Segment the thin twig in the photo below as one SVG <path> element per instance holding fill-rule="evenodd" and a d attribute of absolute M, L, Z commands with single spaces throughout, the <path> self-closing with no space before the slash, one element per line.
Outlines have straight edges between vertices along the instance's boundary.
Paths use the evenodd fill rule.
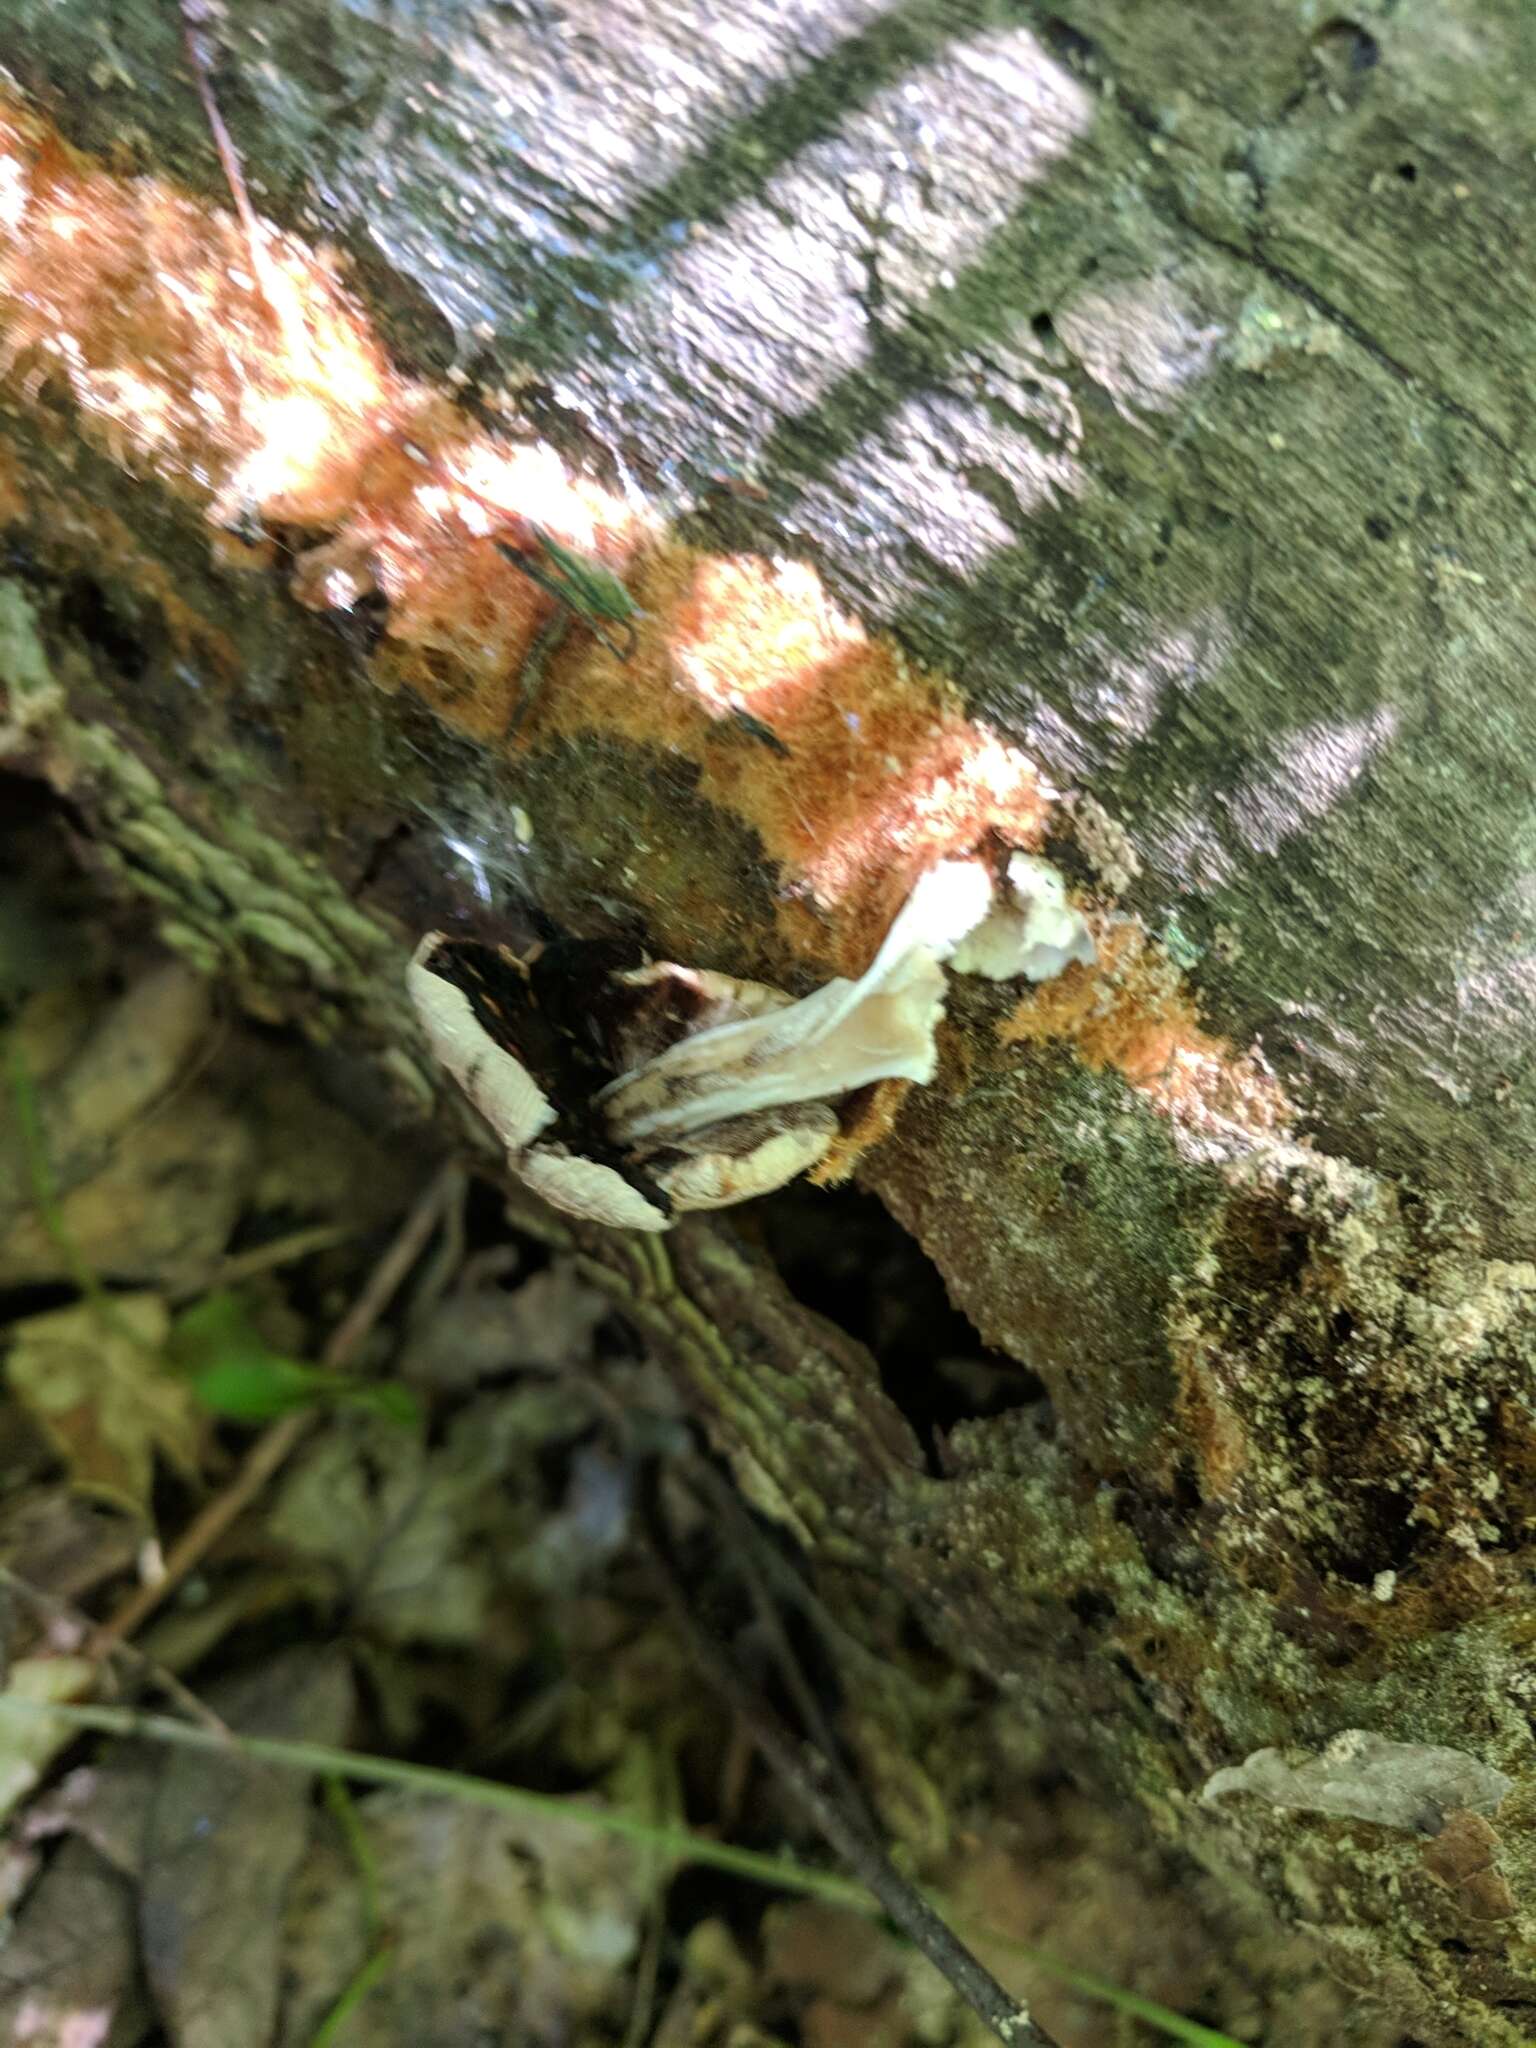
<path fill-rule="evenodd" d="M 85 1648 L 88 1655 L 102 1655 L 135 1632 L 191 1572 L 262 1489 L 296 1446 L 312 1418 L 309 1413 L 295 1412 L 271 1426 L 250 1450 L 231 1483 L 200 1512 L 168 1554 L 161 1576 L 138 1587 L 100 1627 Z"/>
<path fill-rule="evenodd" d="M 282 1266 L 296 1262 L 339 1245 L 357 1234 L 352 1225 L 322 1224 L 307 1227 L 221 1259 L 199 1280 L 168 1290 L 173 1302 L 200 1296 L 210 1291 L 231 1287 Z"/>
<path fill-rule="evenodd" d="M 163 1573 L 152 1583 L 140 1586 L 98 1630 L 87 1647 L 87 1654 L 100 1655 L 114 1643 L 130 1637 L 202 1560 L 284 1464 L 315 1419 L 313 1411 L 297 1411 L 272 1424 L 250 1449 L 232 1481 L 194 1519 L 167 1556 Z M 322 1351 L 321 1365 L 334 1372 L 347 1364 L 382 1313 L 429 1240 L 457 1180 L 458 1168 L 452 1161 L 438 1170 Z"/>
<path fill-rule="evenodd" d="M 168 1669 L 129 1642 L 111 1642 L 106 1651 L 134 1673 L 137 1680 L 155 1687 L 198 1723 L 222 1737 L 231 1733 L 222 1719 Z M 0 1565 L 0 1584 L 24 1602 L 45 1622 L 66 1622 L 82 1643 L 91 1636 L 94 1625 L 90 1617 L 70 1602 L 37 1587 L 9 1567 Z"/>
<path fill-rule="evenodd" d="M 466 1205 L 469 1186 L 468 1172 L 460 1165 L 456 1185 L 445 1195 L 439 1236 L 412 1285 L 402 1316 L 404 1329 L 412 1334 L 424 1327 L 450 1288 L 460 1281 L 466 1260 L 467 1230 Z"/>
<path fill-rule="evenodd" d="M 218 104 L 212 81 L 209 48 L 205 33 L 213 13 L 206 0 L 181 0 L 183 43 L 192 78 L 249 251 L 255 283 L 274 318 L 286 333 L 288 326 L 281 307 L 275 269 L 266 249 L 260 222 L 251 202 L 239 156 Z"/>
<path fill-rule="evenodd" d="M 654 1470 L 641 1494 L 652 1555 L 671 1614 L 704 1675 L 751 1730 L 762 1753 L 833 1848 L 881 1904 L 893 1922 L 945 1977 L 960 1998 L 1011 2048 L 1056 2048 L 1019 2000 L 1006 1991 L 921 1894 L 897 1871 L 881 1845 L 850 1818 L 807 1766 L 793 1737 L 695 1618 L 671 1556 L 657 1506 Z"/>
<path fill-rule="evenodd" d="M 345 1317 L 340 1322 L 321 1353 L 321 1365 L 332 1372 L 344 1368 L 373 1327 L 427 1245 L 447 1205 L 457 1197 L 463 1170 L 454 1158 L 443 1163 L 431 1179 Z"/>
<path fill-rule="evenodd" d="M 841 1746 L 790 1639 L 781 1610 L 768 1585 L 761 1557 L 768 1544 L 751 1520 L 734 1489 L 705 1457 L 686 1459 L 682 1471 L 690 1484 L 707 1492 L 728 1525 L 732 1539 L 732 1555 L 748 1585 L 760 1625 L 765 1632 L 797 1712 L 846 1808 L 873 1839 L 878 1825 L 863 1792 L 844 1762 Z"/>

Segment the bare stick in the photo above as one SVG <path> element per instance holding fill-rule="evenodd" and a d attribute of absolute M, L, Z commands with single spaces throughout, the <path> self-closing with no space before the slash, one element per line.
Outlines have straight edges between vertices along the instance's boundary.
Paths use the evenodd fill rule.
<path fill-rule="evenodd" d="M 250 1449 L 231 1483 L 200 1512 L 170 1551 L 160 1578 L 139 1587 L 100 1628 L 87 1646 L 87 1654 L 98 1655 L 132 1635 L 207 1554 L 285 1462 L 314 1421 L 312 1410 L 290 1414 L 270 1426 Z M 415 1204 L 396 1237 L 324 1348 L 321 1362 L 332 1371 L 345 1366 L 378 1319 L 429 1240 L 458 1181 L 459 1167 L 451 1162 L 440 1169 Z"/>
<path fill-rule="evenodd" d="M 193 1719 L 221 1736 L 230 1733 L 225 1723 L 169 1670 L 128 1642 L 114 1642 L 106 1646 L 109 1653 L 131 1670 L 137 1679 L 159 1689 Z M 36 1586 L 10 1568 L 0 1564 L 0 1585 L 27 1605 L 46 1623 L 64 1621 L 82 1642 L 93 1633 L 92 1619 L 71 1603 Z"/>
<path fill-rule="evenodd" d="M 882 1846 L 849 1817 L 805 1763 L 794 1738 L 695 1619 L 668 1548 L 657 1505 L 654 1467 L 644 1490 L 644 1511 L 651 1550 L 669 1609 L 703 1673 L 747 1726 L 765 1757 L 836 1852 L 877 1899 L 896 1926 L 911 1940 L 998 2038 L 1014 2048 L 1057 2048 L 1020 2001 L 1008 1993 L 920 1894 L 895 1870 Z"/>
<path fill-rule="evenodd" d="M 191 75 L 247 245 L 256 288 L 298 362 L 308 357 L 308 343 L 291 310 L 291 299 L 267 250 L 262 225 L 252 205 L 238 152 L 222 115 L 212 83 L 211 45 L 207 30 L 215 12 L 208 0 L 180 0 L 184 47 Z"/>
<path fill-rule="evenodd" d="M 862 1790 L 844 1764 L 842 1750 L 788 1635 L 780 1608 L 768 1584 L 762 1558 L 768 1545 L 730 1484 L 708 1459 L 697 1455 L 686 1460 L 685 1473 L 694 1487 L 707 1492 L 730 1526 L 732 1553 L 750 1589 L 759 1622 L 767 1635 L 794 1706 L 816 1746 L 816 1757 L 843 1799 L 845 1811 L 856 1818 L 873 1840 L 877 1824 Z"/>
<path fill-rule="evenodd" d="M 200 1281 L 172 1290 L 173 1300 L 196 1298 L 213 1289 L 233 1286 L 286 1264 L 294 1263 L 345 1242 L 357 1233 L 347 1225 L 317 1225 L 302 1229 L 239 1253 L 227 1255 Z"/>

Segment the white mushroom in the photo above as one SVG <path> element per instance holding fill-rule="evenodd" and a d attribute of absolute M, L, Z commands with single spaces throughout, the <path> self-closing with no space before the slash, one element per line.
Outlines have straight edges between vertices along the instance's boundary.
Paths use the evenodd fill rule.
<path fill-rule="evenodd" d="M 724 1125 L 711 1125 L 694 1138 L 678 1143 L 679 1157 L 655 1171 L 655 1179 L 677 1209 L 683 1211 L 722 1208 L 780 1188 L 822 1159 L 839 1131 L 838 1118 L 828 1103 L 801 1104 L 786 1112 L 771 1111 Z"/>
<path fill-rule="evenodd" d="M 835 1101 L 886 1077 L 929 1082 L 937 1066 L 936 1033 L 946 997 L 945 962 L 962 972 L 1042 980 L 1094 955 L 1093 941 L 1054 867 L 1030 855 L 1014 854 L 996 900 L 992 871 L 982 860 L 942 860 L 920 877 L 865 974 L 831 981 L 799 1001 L 765 984 L 663 962 L 623 971 L 593 970 L 590 1000 L 609 1059 L 628 1070 L 591 1097 L 592 1048 L 573 1061 L 567 1049 L 585 1030 L 558 1026 L 572 992 L 583 1007 L 586 984 L 545 960 L 526 964 L 435 932 L 423 940 L 408 971 L 409 991 L 433 1051 L 503 1141 L 511 1168 L 555 1208 L 617 1227 L 662 1231 L 677 1212 L 726 1206 L 783 1185 L 824 1156 L 839 1130 Z M 508 1043 L 526 1029 L 537 1077 Z"/>
<path fill-rule="evenodd" d="M 614 1168 L 572 1153 L 564 1147 L 535 1146 L 508 1160 L 524 1183 L 561 1212 L 614 1227 L 658 1231 L 670 1228 L 673 1216 L 650 1201 Z"/>
<path fill-rule="evenodd" d="M 434 1055 L 451 1074 L 512 1155 L 522 1151 L 557 1118 L 557 1112 L 521 1061 L 494 1042 L 476 1016 L 467 995 L 457 986 L 427 964 L 444 943 L 444 934 L 432 931 L 421 940 L 407 972 L 407 990 Z"/>
<path fill-rule="evenodd" d="M 993 892 L 990 874 L 980 861 L 943 861 L 921 876 L 865 975 L 856 981 L 836 978 L 803 999 L 762 1015 L 698 1031 L 613 1083 L 601 1096 L 613 1134 L 626 1143 L 663 1141 L 765 1108 L 834 1098 L 879 1079 L 898 1076 L 921 1082 L 931 1080 L 936 1064 L 935 1032 L 945 1001 L 943 962 L 986 913 Z"/>

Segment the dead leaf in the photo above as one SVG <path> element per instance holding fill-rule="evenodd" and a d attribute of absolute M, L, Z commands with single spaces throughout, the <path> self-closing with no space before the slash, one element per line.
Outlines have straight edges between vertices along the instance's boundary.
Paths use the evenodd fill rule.
<path fill-rule="evenodd" d="M 173 1105 L 120 1133 L 100 1167 L 59 1197 L 59 1218 L 70 1243 L 90 1272 L 119 1280 L 178 1284 L 209 1269 L 224 1249 L 242 1207 L 254 1150 L 250 1132 L 211 1088 L 194 1088 L 177 1095 Z M 16 1216 L 0 1240 L 0 1285 L 34 1284 L 68 1277 L 60 1247 L 34 1210 Z"/>
<path fill-rule="evenodd" d="M 580 1277 L 572 1260 L 558 1260 L 510 1292 L 494 1287 L 467 1288 L 448 1295 L 412 1338 L 400 1362 L 401 1376 L 416 1384 L 452 1391 L 466 1390 L 485 1378 L 514 1369 L 552 1371 L 590 1358 L 595 1331 L 612 1313 L 612 1301 Z"/>
<path fill-rule="evenodd" d="M 803 2048 L 916 2048 L 921 2037 L 916 2032 L 910 2015 L 906 2011 L 899 1991 L 894 1991 L 871 2008 L 852 2008 L 825 1997 L 814 1999 L 800 2016 L 800 2036 Z"/>
<path fill-rule="evenodd" d="M 21 1841 L 12 1834 L 0 1836 L 0 1916 L 6 1926 L 10 1924 L 16 1907 L 33 1882 L 43 1859 L 41 1847 L 33 1843 Z"/>
<path fill-rule="evenodd" d="M 298 1555 L 332 1565 L 351 1612 L 359 1623 L 390 1642 L 428 1641 L 442 1646 L 475 1641 L 484 1622 L 489 1590 L 489 1563 L 474 1539 L 495 1518 L 477 1462 L 429 1452 L 415 1435 L 361 1418 L 338 1418 L 289 1471 L 267 1522 L 271 1535 Z"/>
<path fill-rule="evenodd" d="M 79 1836 L 119 1875 L 137 1882 L 142 1872 L 149 1812 L 159 1781 L 163 1752 L 149 1744 L 115 1744 L 100 1760 L 75 1767 L 45 1794 L 30 1804 L 15 1831 L 31 1844 L 64 1834 Z"/>
<path fill-rule="evenodd" d="M 23 1581 L 61 1601 L 77 1604 L 102 1583 L 131 1567 L 143 1538 L 142 1527 L 129 1517 L 72 1491 L 57 1481 L 13 1495 L 0 1509 L 0 1560 Z"/>
<path fill-rule="evenodd" d="M 30 1317 L 12 1326 L 7 1371 L 13 1392 L 57 1447 L 75 1484 L 147 1517 L 157 1450 L 187 1475 L 195 1471 L 201 1420 L 188 1384 L 162 1364 L 159 1355 L 169 1328 L 169 1311 L 158 1294 L 113 1295 L 105 1309 L 87 1301 Z"/>
<path fill-rule="evenodd" d="M 711 1919 L 697 1923 L 683 1940 L 680 1973 L 658 2022 L 650 2048 L 710 2048 L 716 2041 L 735 2041 L 747 2031 L 745 2016 L 754 2005 L 757 1987 L 754 1969 L 722 1919 Z"/>
<path fill-rule="evenodd" d="M 390 1227 L 415 1198 L 431 1162 L 394 1132 L 377 1130 L 368 1098 L 352 1099 L 322 1056 L 303 1049 L 292 1056 L 267 1040 L 241 1035 L 226 1057 L 239 1079 L 239 1098 L 261 1153 L 247 1199 L 256 1213 L 337 1219 L 359 1234 Z"/>
<path fill-rule="evenodd" d="M 51 1078 L 41 1117 L 41 1135 L 49 1172 L 60 1196 L 102 1168 L 120 1136 L 141 1119 L 170 1088 L 206 1037 L 212 1016 L 209 985 L 178 962 L 170 960 L 142 973 L 119 1000 L 99 1012 L 84 1043 Z M 0 1103 L 0 1236 L 7 1236 L 18 1214 L 31 1212 L 36 1204 L 31 1170 L 18 1126 L 17 1106 L 8 1093 Z"/>
<path fill-rule="evenodd" d="M 796 1991 L 820 1993 L 844 2006 L 872 2005 L 896 1974 L 898 1965 L 890 1938 L 878 1924 L 865 1916 L 814 1901 L 801 1901 L 769 1908 L 763 1919 L 766 1975 Z"/>
<path fill-rule="evenodd" d="M 25 1899 L 12 1933 L 0 1951 L 0 2039 L 30 2048 L 131 2048 L 149 2032 L 150 2016 L 138 1973 L 132 1888 L 81 1841 L 70 1840 L 54 1856 Z"/>
<path fill-rule="evenodd" d="M 543 1524 L 544 1508 L 534 1453 L 583 1427 L 591 1412 L 571 1390 L 540 1383 L 483 1400 L 459 1415 L 443 1445 L 428 1449 L 417 1436 L 364 1417 L 338 1418 L 297 1460 L 282 1484 L 267 1525 L 272 1535 L 302 1557 L 325 1561 L 336 1570 L 353 1617 L 386 1642 L 484 1647 L 488 1608 L 496 1590 L 512 1583 L 518 1557 Z"/>
<path fill-rule="evenodd" d="M 548 1595 L 555 1596 L 592 1581 L 598 1571 L 620 1551 L 629 1536 L 633 1501 L 633 1473 L 628 1465 L 594 1446 L 581 1446 L 573 1455 L 564 1502 L 545 1521 L 524 1549 L 518 1563 L 521 1576 Z"/>
<path fill-rule="evenodd" d="M 469 2041 L 542 2048 L 614 2036 L 582 2034 L 582 2021 L 622 2020 L 628 2008 L 628 1977 L 638 1947 L 640 1922 L 656 1882 L 656 1860 L 627 1844 L 574 1822 L 513 1815 L 382 1791 L 357 1802 L 358 1817 L 378 1869 L 383 1924 L 392 1939 L 392 1964 L 386 1977 L 348 2019 L 347 2048 L 460 2048 Z M 335 1843 L 313 1856 L 294 1892 L 286 1966 L 294 1987 L 278 2037 L 280 2048 L 305 2048 L 319 2022 L 363 1959 L 356 1873 Z"/>
<path fill-rule="evenodd" d="M 304 1775 L 228 1754 L 170 1751 L 162 1766 L 146 1833 L 140 1904 L 140 1929 L 145 1971 L 172 2048 L 269 2048 L 278 2001 L 282 1911 L 289 1883 L 304 1854 L 311 1826 L 312 1784 Z M 241 1732 L 335 1744 L 347 1739 L 353 1693 L 345 1660 L 337 1650 L 288 1652 L 207 1693 L 210 1706 Z"/>
<path fill-rule="evenodd" d="M 382 1226 L 410 1201 L 419 1168 L 408 1147 L 382 1140 L 336 1099 L 310 1052 L 233 1029 L 208 1074 L 187 1079 L 210 1040 L 213 1018 L 208 986 L 174 962 L 139 974 L 121 999 L 107 1002 L 98 986 L 82 984 L 30 1000 L 13 1028 L 37 1110 L 45 1164 L 68 1239 L 91 1272 L 118 1280 L 189 1292 L 212 1276 L 239 1217 L 336 1218 L 359 1232 Z M 21 1139 L 14 1090 L 0 1085 L 0 1285 L 34 1284 L 69 1277 L 59 1244 L 38 1215 L 36 1170 Z"/>
<path fill-rule="evenodd" d="M 0 1693 L 0 1818 L 11 1811 L 35 1786 L 53 1758 L 75 1739 L 74 1732 L 47 1715 L 33 1711 L 35 1703 L 59 1703 L 78 1698 L 88 1690 L 96 1675 L 96 1666 L 88 1659 L 69 1655 L 22 1659 L 11 1667 L 4 1691 Z"/>
<path fill-rule="evenodd" d="M 949 2004 L 942 1981 L 876 1922 L 858 1914 L 811 1900 L 771 1906 L 763 1917 L 764 1977 L 798 1994 L 805 2001 L 799 2016 L 799 2033 L 806 2048 L 915 2048 L 915 2043 L 936 2037 L 951 2039 Z M 923 2025 L 925 2004 L 934 2008 L 926 2017 L 940 2025 Z M 927 1976 L 927 1986 L 914 1980 Z"/>

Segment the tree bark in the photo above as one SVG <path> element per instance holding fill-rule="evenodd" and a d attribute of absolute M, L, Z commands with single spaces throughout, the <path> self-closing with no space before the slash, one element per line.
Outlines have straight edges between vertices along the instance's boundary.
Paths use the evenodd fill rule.
<path fill-rule="evenodd" d="M 960 1426 L 933 1472 L 860 1348 L 797 1309 L 726 1228 L 689 1224 L 658 1247 L 578 1233 L 593 1264 L 670 1355 L 750 1490 L 823 1555 L 901 1583 L 933 1627 L 1057 1731 L 1062 1754 L 1215 1869 L 1243 1876 L 1429 2042 L 1518 2043 L 1536 2030 L 1536 1983 L 1518 1929 L 1535 1903 L 1527 1588 L 1536 1497 L 1536 819 L 1529 571 L 1534 21 L 1523 0 L 1387 0 L 1355 10 L 1158 0 L 939 0 L 485 6 L 276 0 L 205 35 L 213 80 L 258 206 L 289 231 L 253 292 L 172 5 L 0 0 L 0 56 L 32 98 L 9 118 L 0 206 L 9 361 L 0 476 L 10 551 L 0 619 L 10 760 L 72 793 L 107 864 L 159 904 L 165 938 L 260 1009 L 370 1055 L 402 1115 L 453 1114 L 404 1004 L 402 963 L 421 930 L 633 932 L 662 955 L 805 988 L 858 967 L 921 862 L 994 833 L 1050 852 L 1093 908 L 1101 964 L 1034 992 L 956 984 L 937 1081 L 912 1093 L 858 1171 L 930 1253 L 982 1334 L 1044 1382 L 1050 1404 Z M 585 535 L 647 612 L 628 663 L 559 615 L 467 519 L 431 509 L 477 476 L 498 505 Z M 1297 1766 L 1333 1741 L 1331 1791 L 1257 1768 L 1202 1799 L 1213 1774 L 1277 1744 Z M 304 250 L 343 250 L 345 291 Z"/>

